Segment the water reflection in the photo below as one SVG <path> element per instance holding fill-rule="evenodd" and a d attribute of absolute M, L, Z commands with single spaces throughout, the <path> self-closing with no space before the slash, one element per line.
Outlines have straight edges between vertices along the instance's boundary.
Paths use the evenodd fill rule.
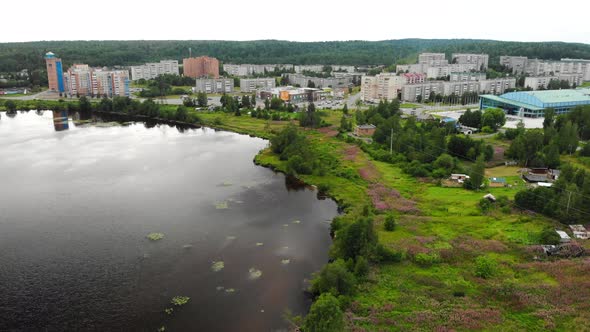
<path fill-rule="evenodd" d="M 54 127 L 55 131 L 62 131 L 67 130 L 69 129 L 68 118 L 68 112 L 64 110 L 60 111 L 53 111 L 53 119 Z"/>

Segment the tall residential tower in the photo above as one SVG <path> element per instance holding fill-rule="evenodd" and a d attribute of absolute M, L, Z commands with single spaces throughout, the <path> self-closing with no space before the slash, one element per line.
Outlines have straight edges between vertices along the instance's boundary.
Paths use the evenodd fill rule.
<path fill-rule="evenodd" d="M 65 92 L 64 86 L 63 71 L 61 59 L 56 57 L 54 53 L 49 52 L 45 55 L 47 70 L 49 90 L 54 91 L 61 93 Z"/>

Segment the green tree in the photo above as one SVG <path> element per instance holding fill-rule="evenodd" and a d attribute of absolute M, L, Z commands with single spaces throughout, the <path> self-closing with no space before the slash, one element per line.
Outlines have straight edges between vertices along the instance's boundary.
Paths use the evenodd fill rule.
<path fill-rule="evenodd" d="M 342 110 L 343 114 L 348 115 L 349 113 L 348 107 L 346 103 L 345 105 L 344 105 Z"/>
<path fill-rule="evenodd" d="M 187 107 L 181 105 L 177 107 L 175 117 L 176 120 L 183 122 L 187 120 L 187 113 L 188 115 Z"/>
<path fill-rule="evenodd" d="M 504 125 L 506 121 L 504 110 L 496 108 L 492 108 L 490 109 L 486 109 L 482 115 L 481 119 L 481 123 L 482 127 L 488 126 L 495 131 Z"/>
<path fill-rule="evenodd" d="M 199 92 L 197 95 L 197 102 L 199 107 L 207 107 L 208 102 L 208 98 L 206 93 L 204 92 Z M 222 95 L 225 96 L 225 95 L 226 94 Z M 227 96 L 226 97 L 227 99 Z"/>
<path fill-rule="evenodd" d="M 395 219 L 393 215 L 387 215 L 385 219 L 384 225 L 384 229 L 387 231 L 394 231 L 395 227 Z"/>
<path fill-rule="evenodd" d="M 315 128 L 319 127 L 321 123 L 321 119 L 319 114 L 316 111 L 316 109 L 314 103 L 310 103 L 308 106 L 307 111 L 300 114 L 300 119 L 299 117 L 300 125 L 303 127 L 308 127 Z"/>
<path fill-rule="evenodd" d="M 326 293 L 330 293 L 335 296 L 344 295 L 350 295 L 354 292 L 356 284 L 356 280 L 354 276 L 347 268 L 345 261 L 342 259 L 337 259 L 337 260 L 324 266 L 322 270 L 311 280 L 311 293 L 318 295 Z"/>
<path fill-rule="evenodd" d="M 553 143 L 545 148 L 546 152 L 545 153 L 545 159 L 544 161 L 546 166 L 550 168 L 557 168 L 560 164 L 560 160 L 559 147 L 557 144 Z"/>
<path fill-rule="evenodd" d="M 559 147 L 560 152 L 565 153 L 572 153 L 576 150 L 578 143 L 579 138 L 578 137 L 578 126 L 570 121 L 567 121 L 564 126 L 559 129 L 557 137 L 557 143 Z"/>
<path fill-rule="evenodd" d="M 8 112 L 12 113 L 16 112 L 17 105 L 16 104 L 14 101 L 9 99 L 10 100 L 6 100 L 4 104 Z"/>
<path fill-rule="evenodd" d="M 473 165 L 469 174 L 470 178 L 465 183 L 469 188 L 475 190 L 479 190 L 484 183 L 485 171 L 485 158 L 483 154 L 478 156 L 474 165 Z"/>
<path fill-rule="evenodd" d="M 250 97 L 248 95 L 244 95 L 241 100 L 242 104 L 242 107 L 246 108 L 250 108 L 251 106 L 250 101 Z"/>
<path fill-rule="evenodd" d="M 343 331 L 344 328 L 343 313 L 340 308 L 339 301 L 331 294 L 327 293 L 319 296 L 317 300 L 312 305 L 308 314 L 305 318 L 303 329 L 306 332 L 338 332 Z"/>
<path fill-rule="evenodd" d="M 498 269 L 497 262 L 493 258 L 486 256 L 478 256 L 475 261 L 475 276 L 486 279 L 496 274 Z"/>
<path fill-rule="evenodd" d="M 79 98 L 79 105 L 80 111 L 84 112 L 88 112 L 92 110 L 92 106 L 90 102 L 86 96 L 83 96 Z"/>

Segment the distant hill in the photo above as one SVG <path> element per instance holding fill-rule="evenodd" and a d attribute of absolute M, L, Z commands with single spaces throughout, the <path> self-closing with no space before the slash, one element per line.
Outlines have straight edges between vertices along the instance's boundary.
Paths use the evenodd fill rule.
<path fill-rule="evenodd" d="M 367 65 L 403 63 L 410 63 L 415 61 L 419 52 L 429 51 L 450 53 L 455 52 L 465 52 L 486 53 L 490 55 L 492 64 L 497 62 L 500 55 L 518 55 L 548 59 L 559 59 L 563 57 L 590 59 L 590 45 L 578 43 L 550 42 L 511 42 L 487 40 L 453 39 L 400 39 L 402 40 L 370 41 L 293 42 L 273 40 L 247 41 L 48 41 L 17 43 L 0 43 L 0 72 L 11 72 L 24 69 L 35 70 L 43 70 L 44 65 L 43 55 L 50 50 L 63 59 L 66 68 L 73 63 L 87 63 L 93 66 L 131 65 L 163 59 L 181 59 L 188 56 L 189 46 L 194 56 L 205 55 L 212 56 L 228 63 L 272 63 Z"/>

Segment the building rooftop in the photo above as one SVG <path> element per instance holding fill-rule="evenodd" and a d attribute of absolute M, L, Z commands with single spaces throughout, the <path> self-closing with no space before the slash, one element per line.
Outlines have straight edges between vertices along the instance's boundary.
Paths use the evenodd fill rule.
<path fill-rule="evenodd" d="M 514 105 L 532 110 L 540 110 L 553 107 L 564 107 L 590 104 L 590 89 L 563 89 L 559 90 L 527 91 L 509 92 L 500 96 L 488 95 L 483 95 L 482 97 L 500 102 L 509 103 Z"/>
<path fill-rule="evenodd" d="M 360 129 L 374 129 L 377 127 L 371 124 L 365 124 L 363 125 L 358 125 L 357 127 Z"/>
<path fill-rule="evenodd" d="M 495 183 L 501 183 L 506 184 L 506 179 L 502 177 L 493 177 L 489 178 L 490 182 Z"/>

